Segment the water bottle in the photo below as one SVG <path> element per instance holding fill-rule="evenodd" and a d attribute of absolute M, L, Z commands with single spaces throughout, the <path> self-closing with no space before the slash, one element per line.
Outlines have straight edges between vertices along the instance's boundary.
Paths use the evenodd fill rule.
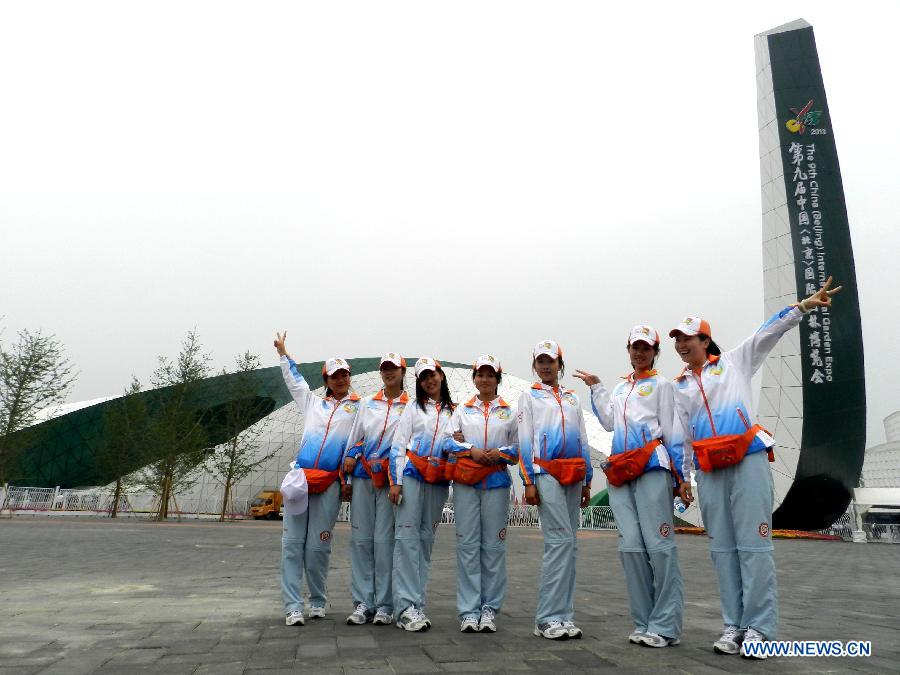
<path fill-rule="evenodd" d="M 680 497 L 674 497 L 674 509 L 679 513 L 684 513 L 688 506 L 684 503 Z"/>

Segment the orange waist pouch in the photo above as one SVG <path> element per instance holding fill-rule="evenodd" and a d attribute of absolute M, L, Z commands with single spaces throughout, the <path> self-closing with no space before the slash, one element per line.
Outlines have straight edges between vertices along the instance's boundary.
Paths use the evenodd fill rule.
<path fill-rule="evenodd" d="M 657 439 L 640 448 L 615 455 L 609 456 L 609 466 L 603 470 L 609 483 L 614 486 L 620 486 L 641 476 L 655 449 L 661 444 L 661 439 Z"/>
<path fill-rule="evenodd" d="M 699 441 L 694 441 L 692 445 L 697 458 L 700 469 L 707 472 L 737 464 L 743 460 L 754 438 L 759 431 L 766 431 L 761 425 L 755 424 L 742 434 L 716 436 Z M 769 462 L 774 461 L 774 454 L 770 448 L 768 454 Z"/>
<path fill-rule="evenodd" d="M 360 458 L 364 469 L 370 478 L 374 488 L 379 489 L 385 487 L 388 483 L 388 474 L 387 459 L 377 459 L 369 462 L 363 453 Z"/>
<path fill-rule="evenodd" d="M 406 455 L 427 483 L 434 483 L 447 481 L 447 463 L 445 459 L 431 456 L 426 457 L 420 456 L 408 451 Z"/>
<path fill-rule="evenodd" d="M 312 468 L 303 468 L 304 472 L 306 476 L 309 494 L 318 494 L 326 491 L 339 476 L 339 470 L 328 471 Z"/>
<path fill-rule="evenodd" d="M 447 480 L 453 480 L 459 483 L 470 485 L 474 485 L 480 482 L 493 473 L 501 471 L 505 469 L 505 464 L 487 465 L 483 465 L 467 457 L 457 457 L 455 462 L 447 462 Z"/>
<path fill-rule="evenodd" d="M 584 458 L 580 457 L 578 458 L 545 460 L 536 458 L 533 462 L 553 476 L 562 485 L 568 485 L 583 481 L 586 475 L 586 464 Z"/>

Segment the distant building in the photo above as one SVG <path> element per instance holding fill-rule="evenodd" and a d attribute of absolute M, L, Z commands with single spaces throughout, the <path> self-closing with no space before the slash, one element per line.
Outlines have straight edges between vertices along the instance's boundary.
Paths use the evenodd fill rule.
<path fill-rule="evenodd" d="M 870 488 L 900 488 L 900 411 L 896 411 L 884 419 L 886 442 L 866 449 L 861 478 L 861 487 Z"/>

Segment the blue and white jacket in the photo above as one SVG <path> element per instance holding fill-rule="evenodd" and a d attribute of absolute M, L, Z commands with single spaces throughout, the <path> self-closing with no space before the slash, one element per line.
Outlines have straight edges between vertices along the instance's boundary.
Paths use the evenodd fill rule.
<path fill-rule="evenodd" d="M 630 374 L 615 386 L 611 392 L 601 383 L 590 386 L 592 409 L 605 430 L 613 432 L 611 456 L 638 449 L 657 439 L 662 441 L 651 456 L 644 470 L 644 473 L 655 470 L 671 470 L 679 482 L 683 480 L 681 469 L 683 462 L 683 434 L 675 420 L 674 405 L 674 390 L 671 382 L 658 374 L 655 369 L 639 375 Z"/>
<path fill-rule="evenodd" d="M 742 434 L 752 427 L 756 418 L 753 406 L 752 378 L 782 336 L 800 323 L 803 314 L 799 307 L 786 307 L 766 321 L 759 329 L 736 348 L 717 356 L 711 356 L 703 366 L 696 371 L 686 369 L 674 380 L 676 413 L 685 432 L 682 474 L 686 476 L 695 467 L 691 440 L 703 440 L 714 436 Z M 746 454 L 763 451 L 775 444 L 774 438 L 764 431 L 759 431 Z"/>
<path fill-rule="evenodd" d="M 475 396 L 456 408 L 445 432 L 444 448 L 450 455 L 450 462 L 454 461 L 456 455 L 468 453 L 472 448 L 483 449 L 496 448 L 500 450 L 502 461 L 510 465 L 515 465 L 518 461 L 518 436 L 516 414 L 514 409 L 500 396 L 486 403 Z M 489 474 L 484 480 L 472 486 L 478 489 L 509 488 L 511 484 L 508 468 Z M 452 433 L 461 431 L 466 441 L 459 443 L 452 438 Z"/>
<path fill-rule="evenodd" d="M 282 356 L 280 362 L 283 377 L 288 389 L 298 408 L 304 417 L 304 429 L 295 463 L 296 468 L 315 468 L 327 471 L 340 470 L 343 454 L 360 405 L 359 394 L 351 393 L 339 400 L 331 396 L 323 398 L 313 393 L 293 360 L 286 356 Z"/>
<path fill-rule="evenodd" d="M 593 474 L 583 412 L 578 398 L 574 391 L 563 387 L 553 388 L 537 381 L 520 396 L 518 403 L 519 468 L 525 486 L 533 484 L 535 475 L 544 473 L 543 469 L 533 462 L 535 458 L 546 460 L 584 457 L 586 464 L 585 486 L 590 487 Z"/>
<path fill-rule="evenodd" d="M 454 411 L 448 407 L 441 407 L 439 403 L 431 399 L 426 402 L 424 412 L 413 397 L 404 409 L 395 432 L 390 452 L 390 470 L 389 477 L 391 485 L 402 485 L 405 476 L 421 481 L 425 480 L 406 455 L 407 449 L 420 456 L 431 456 L 446 459 L 448 453 L 443 449 L 444 433 Z M 438 484 L 447 485 L 447 481 Z"/>
<path fill-rule="evenodd" d="M 408 395 L 404 390 L 398 398 L 390 399 L 385 396 L 383 389 L 376 394 L 362 398 L 360 402 L 360 409 L 350 433 L 345 455 L 358 459 L 363 454 L 368 462 L 381 459 L 389 459 L 393 438 L 402 415 L 410 400 Z M 351 478 L 371 479 L 361 461 L 357 461 Z"/>

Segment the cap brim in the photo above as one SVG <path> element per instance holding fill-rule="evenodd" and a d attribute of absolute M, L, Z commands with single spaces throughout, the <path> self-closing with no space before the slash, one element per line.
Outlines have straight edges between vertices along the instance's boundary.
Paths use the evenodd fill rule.
<path fill-rule="evenodd" d="M 645 337 L 637 337 L 633 338 L 629 344 L 632 344 L 636 342 L 643 342 L 647 344 L 652 347 L 657 345 L 657 342 L 649 338 Z"/>
<path fill-rule="evenodd" d="M 676 335 L 681 334 L 688 336 L 694 336 L 698 334 L 698 332 L 687 332 L 678 328 L 670 330 L 669 335 L 670 339 L 676 337 Z"/>
<path fill-rule="evenodd" d="M 349 374 L 348 375 L 352 372 L 347 368 L 346 368 L 340 367 L 342 368 L 337 368 L 330 371 L 331 372 L 326 371 L 326 375 L 330 377 L 331 376 L 338 372 L 343 371 L 341 370 L 345 371 Z"/>

